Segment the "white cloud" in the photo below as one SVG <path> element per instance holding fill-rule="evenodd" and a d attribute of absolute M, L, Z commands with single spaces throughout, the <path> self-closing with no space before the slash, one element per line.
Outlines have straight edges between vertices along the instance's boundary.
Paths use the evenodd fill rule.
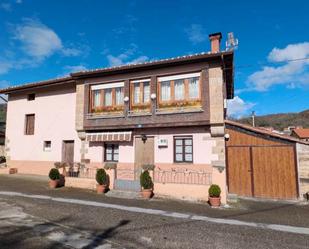
<path fill-rule="evenodd" d="M 148 61 L 149 61 L 149 57 L 148 57 L 144 55 L 138 57 L 131 60 L 127 60 L 128 58 L 129 57 L 125 54 L 120 54 L 116 56 L 111 55 L 107 55 L 107 59 L 110 66 L 118 66 L 128 64 L 133 64 L 142 63 Z"/>
<path fill-rule="evenodd" d="M 77 56 L 81 55 L 82 51 L 76 48 L 63 48 L 62 51 L 63 55 L 66 56 Z"/>
<path fill-rule="evenodd" d="M 17 26 L 15 33 L 15 38 L 21 42 L 23 51 L 28 55 L 40 59 L 51 56 L 55 52 L 62 49 L 62 44 L 61 40 L 55 32 L 51 29 L 39 22 L 31 20 L 32 19 L 27 19 L 27 21 L 21 25 Z"/>
<path fill-rule="evenodd" d="M 233 99 L 229 100 L 228 99 L 227 108 L 227 112 L 228 116 L 239 118 L 247 114 L 255 105 L 255 103 L 247 102 L 242 99 L 238 96 L 235 96 Z"/>
<path fill-rule="evenodd" d="M 12 10 L 12 7 L 10 3 L 1 3 L 0 5 L 0 9 L 1 8 L 6 11 L 8 11 L 8 12 Z"/>
<path fill-rule="evenodd" d="M 133 64 L 142 63 L 148 61 L 149 61 L 149 57 L 144 55 L 140 56 L 128 62 L 128 64 Z"/>
<path fill-rule="evenodd" d="M 248 78 L 248 90 L 265 91 L 274 85 L 285 85 L 290 88 L 309 86 L 308 76 L 304 77 L 309 74 L 309 60 L 297 60 L 298 59 L 307 58 L 309 55 L 309 42 L 303 42 L 305 43 L 291 44 L 284 48 L 283 49 L 275 48 L 269 53 L 268 58 L 269 62 L 274 62 L 283 63 L 283 65 L 277 66 L 265 66 L 260 70 L 252 74 Z M 295 60 L 297 61 L 289 61 L 291 60 Z"/>
<path fill-rule="evenodd" d="M 205 41 L 207 39 L 207 35 L 202 25 L 198 24 L 192 24 L 190 27 L 185 29 L 186 34 L 187 32 L 188 38 L 193 44 L 195 44 L 200 43 Z"/>
<path fill-rule="evenodd" d="M 0 74 L 4 74 L 8 72 L 12 67 L 13 66 L 12 63 L 11 63 L 7 61 L 0 61 Z"/>
<path fill-rule="evenodd" d="M 74 72 L 88 70 L 86 69 L 88 68 L 83 65 L 75 65 L 73 66 L 65 66 L 65 69 L 71 72 Z"/>
<path fill-rule="evenodd" d="M 128 64 L 133 64 L 145 62 L 149 60 L 149 57 L 144 55 L 139 56 L 134 58 L 133 56 L 137 51 L 137 45 L 133 44 L 131 44 L 131 48 L 130 48 L 126 50 L 122 53 L 118 55 L 107 54 L 106 58 L 107 58 L 110 67 L 111 66 L 118 66 Z M 105 53 L 110 51 L 106 50 Z"/>
<path fill-rule="evenodd" d="M 125 64 L 123 60 L 124 60 L 124 56 L 125 55 L 121 54 L 117 56 L 114 56 L 109 54 L 108 56 L 107 54 L 107 59 L 110 66 L 117 66 Z"/>
<path fill-rule="evenodd" d="M 84 71 L 87 70 L 87 67 L 83 65 L 68 65 L 63 68 L 64 69 L 64 73 L 60 75 L 57 76 L 62 77 L 63 77 L 71 75 L 69 74 L 71 73 L 80 71 Z"/>
<path fill-rule="evenodd" d="M 28 19 L 24 19 L 22 23 L 18 25 L 11 24 L 11 39 L 18 42 L 11 42 L 9 48 L 10 49 L 2 49 L 0 56 L 0 75 L 8 72 L 12 69 L 20 69 L 37 67 L 46 59 L 56 53 L 65 56 L 79 56 L 81 55 L 86 56 L 89 51 L 89 47 L 84 45 L 85 46 L 79 44 L 77 48 L 73 43 L 68 46 L 65 46 L 60 38 L 55 31 L 43 24 L 39 20 Z"/>
<path fill-rule="evenodd" d="M 31 19 L 25 19 L 24 23 L 16 27 L 15 34 L 15 39 L 21 42 L 22 49 L 26 55 L 30 56 L 37 59 L 41 60 L 50 56 L 56 52 L 60 52 L 65 56 L 75 56 L 80 54 L 79 50 L 75 48 L 68 48 L 64 47 L 62 42 L 60 38 L 55 31 L 38 21 Z"/>
<path fill-rule="evenodd" d="M 289 60 L 293 60 L 301 58 L 305 58 L 309 56 L 309 42 L 303 42 L 305 43 L 291 44 L 287 46 L 287 47 L 283 49 L 275 48 L 269 53 L 268 58 L 270 61 L 277 62 L 281 62 Z"/>

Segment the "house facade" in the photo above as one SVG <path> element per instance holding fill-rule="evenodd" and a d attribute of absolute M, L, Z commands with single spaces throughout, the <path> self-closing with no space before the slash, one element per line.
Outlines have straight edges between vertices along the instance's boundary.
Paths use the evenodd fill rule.
<path fill-rule="evenodd" d="M 77 181 L 81 182 L 82 175 L 93 184 L 95 168 L 107 166 L 112 188 L 124 190 L 139 190 L 139 173 L 146 168 L 150 168 L 154 183 L 154 194 L 186 199 L 207 200 L 209 184 L 219 184 L 222 190 L 222 202 L 226 201 L 226 168 L 224 126 L 224 121 L 226 110 L 226 100 L 233 98 L 233 51 L 220 51 L 221 33 L 210 34 L 211 52 L 131 65 L 72 73 L 69 77 L 17 86 L 1 90 L 0 92 L 8 95 L 6 143 L 6 154 L 9 166 L 17 168 L 19 173 L 43 174 L 47 175 L 54 162 L 61 161 L 72 163 L 82 162 L 84 168 L 76 170 L 81 177 Z"/>

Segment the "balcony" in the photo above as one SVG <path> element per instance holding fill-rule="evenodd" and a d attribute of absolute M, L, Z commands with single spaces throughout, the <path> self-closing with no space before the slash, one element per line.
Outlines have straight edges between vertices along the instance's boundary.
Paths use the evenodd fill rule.
<path fill-rule="evenodd" d="M 131 107 L 129 111 L 128 112 L 128 116 L 132 117 L 137 116 L 147 116 L 152 115 L 152 112 L 150 103 L 146 103 L 148 104 L 137 104 L 131 105 Z"/>
<path fill-rule="evenodd" d="M 155 113 L 160 115 L 161 114 L 183 113 L 198 112 L 203 112 L 202 106 L 200 100 L 195 100 L 191 101 L 185 100 L 187 101 L 174 101 L 159 103 L 158 108 L 156 108 Z"/>
<path fill-rule="evenodd" d="M 103 118 L 117 118 L 125 117 L 124 106 L 112 106 L 102 107 L 102 106 L 100 107 L 92 108 L 91 112 L 87 114 L 86 113 L 86 117 L 90 119 Z"/>
<path fill-rule="evenodd" d="M 207 97 L 207 87 L 202 87 L 202 79 L 200 71 L 194 73 L 180 74 L 169 76 L 141 78 L 142 79 L 127 79 L 122 82 L 106 83 L 100 83 L 95 85 L 91 85 L 85 90 L 90 92 L 86 96 L 85 101 L 87 113 L 85 114 L 84 125 L 84 129 L 125 129 L 153 127 L 159 127 L 163 126 L 170 127 L 179 126 L 209 124 L 209 111 Z M 110 106 L 106 107 L 107 103 Z"/>

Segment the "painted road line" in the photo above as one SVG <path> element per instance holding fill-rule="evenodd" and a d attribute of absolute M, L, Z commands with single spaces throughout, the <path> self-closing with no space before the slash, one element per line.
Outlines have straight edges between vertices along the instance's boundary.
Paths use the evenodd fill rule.
<path fill-rule="evenodd" d="M 174 212 L 157 209 L 152 209 L 128 206 L 91 201 L 75 199 L 65 198 L 60 198 L 42 195 L 37 195 L 25 194 L 17 192 L 0 191 L 0 195 L 7 196 L 11 196 L 28 198 L 35 199 L 48 200 L 57 202 L 74 204 L 88 206 L 99 207 L 119 210 L 137 213 L 165 216 L 168 217 L 201 221 L 209 222 L 213 223 L 231 225 L 241 226 L 245 226 L 262 229 L 268 229 L 276 231 L 293 233 L 298 234 L 309 235 L 309 228 L 285 225 L 273 224 L 261 223 L 249 222 L 231 219 L 217 218 L 213 218 L 205 216 L 187 214 L 185 213 Z"/>

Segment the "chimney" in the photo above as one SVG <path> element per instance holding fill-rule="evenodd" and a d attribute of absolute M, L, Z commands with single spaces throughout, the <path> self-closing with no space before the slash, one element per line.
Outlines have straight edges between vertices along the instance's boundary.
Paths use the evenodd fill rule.
<path fill-rule="evenodd" d="M 220 43 L 222 36 L 221 32 L 217 32 L 219 33 L 214 33 L 209 35 L 209 37 L 211 45 L 211 53 L 216 53 L 220 52 Z"/>

